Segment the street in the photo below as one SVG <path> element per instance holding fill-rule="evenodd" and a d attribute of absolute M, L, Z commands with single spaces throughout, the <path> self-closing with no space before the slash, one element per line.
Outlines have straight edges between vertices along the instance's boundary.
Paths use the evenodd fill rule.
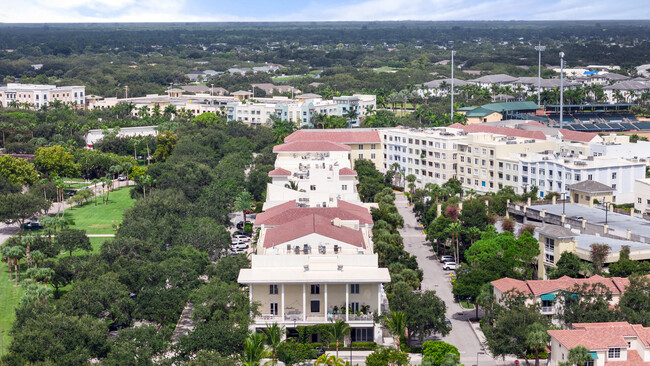
<path fill-rule="evenodd" d="M 422 290 L 434 290 L 447 306 L 447 317 L 452 321 L 452 332 L 441 340 L 456 346 L 459 350 L 461 355 L 461 363 L 467 366 L 476 365 L 478 356 L 479 365 L 496 365 L 495 361 L 490 355 L 486 354 L 475 332 L 467 320 L 475 315 L 475 309 L 463 309 L 458 303 L 454 302 L 449 274 L 449 271 L 443 271 L 440 263 L 434 257 L 434 253 L 430 245 L 426 243 L 426 238 L 419 225 L 411 208 L 408 204 L 407 198 L 401 192 L 396 192 L 395 204 L 404 219 L 404 228 L 400 232 L 404 240 L 405 249 L 411 254 L 416 256 L 419 266 L 424 272 L 422 284 Z"/>

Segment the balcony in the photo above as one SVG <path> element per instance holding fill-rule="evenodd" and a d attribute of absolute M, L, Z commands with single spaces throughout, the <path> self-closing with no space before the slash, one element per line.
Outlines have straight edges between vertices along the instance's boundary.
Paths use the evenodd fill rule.
<path fill-rule="evenodd" d="M 371 313 L 367 314 L 350 314 L 349 317 L 349 321 L 372 321 L 373 319 L 373 315 L 374 314 Z M 346 319 L 346 314 L 336 314 L 328 313 L 328 318 L 327 316 L 328 321 L 334 321 L 340 319 L 345 321 Z"/>
<path fill-rule="evenodd" d="M 542 306 L 541 309 L 541 313 L 544 314 L 554 314 L 555 312 L 555 308 L 552 306 Z"/>
<path fill-rule="evenodd" d="M 258 323 L 303 323 L 303 316 L 302 312 L 296 311 L 290 311 L 285 314 L 283 322 L 281 315 L 267 314 L 262 314 L 255 317 L 255 322 Z M 311 315 L 307 315 L 304 322 L 309 323 L 322 323 L 331 322 L 340 319 L 346 322 L 346 314 L 333 314 L 330 312 L 326 316 L 321 314 Z M 373 317 L 372 312 L 368 314 L 349 314 L 349 322 L 373 322 Z"/>

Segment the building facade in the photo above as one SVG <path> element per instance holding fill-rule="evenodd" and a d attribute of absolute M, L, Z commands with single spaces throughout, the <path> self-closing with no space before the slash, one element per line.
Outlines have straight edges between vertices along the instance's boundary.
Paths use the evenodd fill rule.
<path fill-rule="evenodd" d="M 0 104 L 4 107 L 26 107 L 32 109 L 39 109 L 50 104 L 55 101 L 77 108 L 83 109 L 86 107 L 85 98 L 85 86 L 64 86 L 27 84 L 10 83 L 5 86 L 0 88 Z"/>

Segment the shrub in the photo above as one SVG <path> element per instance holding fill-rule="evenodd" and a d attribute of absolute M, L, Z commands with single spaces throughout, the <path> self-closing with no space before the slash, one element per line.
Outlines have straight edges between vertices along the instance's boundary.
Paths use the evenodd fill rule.
<path fill-rule="evenodd" d="M 458 349 L 454 346 L 445 342 L 441 341 L 427 341 L 423 343 L 422 350 L 423 357 L 431 360 L 433 366 L 440 366 L 444 361 L 447 354 L 451 353 L 460 356 Z"/>
<path fill-rule="evenodd" d="M 539 354 L 539 358 L 542 359 L 547 359 L 548 357 L 548 352 L 546 351 L 540 351 Z M 526 355 L 527 359 L 535 359 L 535 354 L 533 353 L 529 353 Z"/>
<path fill-rule="evenodd" d="M 357 350 L 374 350 L 376 346 L 376 342 L 352 342 L 351 344 L 351 348 Z"/>

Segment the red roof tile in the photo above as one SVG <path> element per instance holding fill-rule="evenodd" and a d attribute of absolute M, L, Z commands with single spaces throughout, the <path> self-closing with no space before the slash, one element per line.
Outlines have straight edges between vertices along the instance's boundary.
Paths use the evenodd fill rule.
<path fill-rule="evenodd" d="M 331 220 L 326 217 L 312 213 L 294 221 L 275 227 L 267 229 L 263 245 L 268 248 L 283 244 L 293 240 L 301 238 L 314 233 L 337 241 L 344 242 L 364 249 L 365 245 L 361 230 L 356 230 L 346 227 L 334 225 Z"/>
<path fill-rule="evenodd" d="M 531 295 L 531 292 L 527 285 L 525 281 L 505 277 L 501 279 L 490 282 L 494 287 L 503 293 L 505 293 L 509 291 L 514 290 L 521 292 L 527 295 Z"/>
<path fill-rule="evenodd" d="M 565 141 L 566 140 L 574 141 L 589 142 L 599 135 L 597 133 L 583 132 L 575 131 L 564 129 L 559 129 L 560 133 Z"/>
<path fill-rule="evenodd" d="M 274 146 L 273 151 L 276 152 L 291 152 L 332 151 L 350 151 L 351 149 L 349 146 L 342 144 L 329 141 L 296 141 Z"/>
<path fill-rule="evenodd" d="M 346 167 L 339 170 L 339 175 L 357 175 L 357 173 L 356 171 Z"/>
<path fill-rule="evenodd" d="M 272 170 L 267 174 L 270 176 L 284 176 L 291 175 L 291 173 L 290 171 L 283 168 L 277 168 L 273 170 Z"/>
<path fill-rule="evenodd" d="M 612 347 L 620 347 L 627 348 L 627 340 L 623 337 L 639 337 L 640 341 L 647 345 L 649 340 L 646 332 L 649 328 L 645 328 L 639 325 L 631 325 L 626 322 L 612 322 L 608 323 L 573 323 L 575 329 L 567 330 L 550 330 L 547 332 L 569 350 L 579 345 L 583 345 L 590 350 L 605 349 Z M 644 333 L 639 334 L 638 328 Z"/>
<path fill-rule="evenodd" d="M 358 220 L 360 224 L 364 225 L 373 223 L 369 210 L 364 207 L 341 200 L 337 200 L 338 207 L 297 207 L 295 199 L 273 207 L 262 213 L 257 214 L 255 222 L 255 226 L 259 226 L 263 225 L 270 226 L 277 226 L 289 223 L 308 215 L 315 214 L 325 217 L 330 220 L 337 218 L 344 220 Z"/>
<path fill-rule="evenodd" d="M 650 366 L 650 361 L 644 361 L 641 357 L 636 350 L 628 349 L 627 352 L 627 360 L 623 361 L 611 361 L 605 362 L 605 366 Z"/>
<path fill-rule="evenodd" d="M 537 296 L 562 290 L 570 290 L 576 285 L 581 286 L 584 284 L 592 284 L 599 283 L 605 285 L 610 292 L 614 294 L 621 294 L 629 282 L 626 278 L 612 277 L 614 278 L 605 278 L 597 275 L 589 278 L 576 279 L 566 276 L 553 280 L 535 280 L 521 281 L 509 278 L 505 278 L 492 282 L 493 286 L 503 293 L 513 289 L 516 289 L 525 293 Z M 526 287 L 527 291 L 521 290 Z"/>
<path fill-rule="evenodd" d="M 317 140 L 324 141 L 328 141 L 345 144 L 360 143 L 381 143 L 379 132 L 375 130 L 363 130 L 348 129 L 344 130 L 332 130 L 328 131 L 318 130 L 298 130 L 285 138 L 285 142 L 304 141 L 313 141 Z"/>

